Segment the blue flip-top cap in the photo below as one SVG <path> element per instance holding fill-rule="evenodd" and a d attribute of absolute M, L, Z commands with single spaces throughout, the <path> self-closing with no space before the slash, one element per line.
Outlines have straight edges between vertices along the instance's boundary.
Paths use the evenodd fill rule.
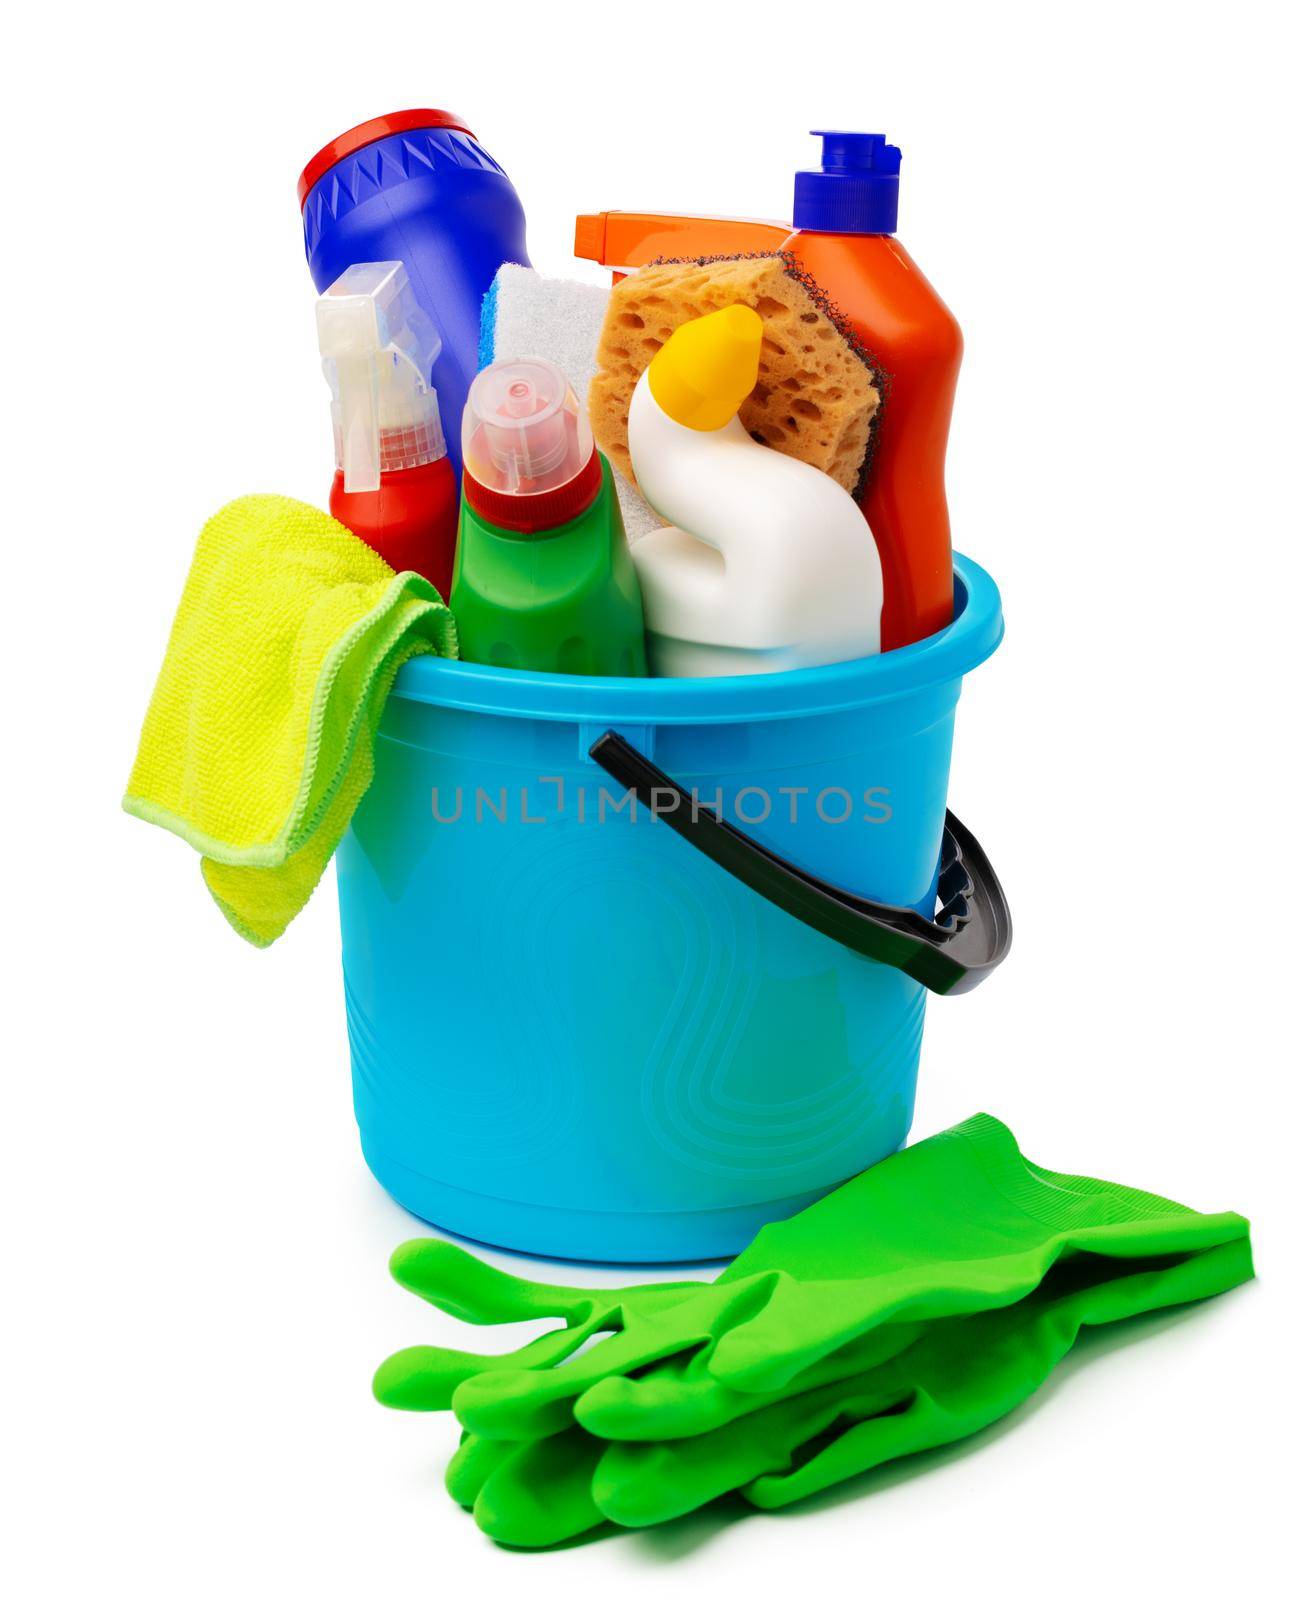
<path fill-rule="evenodd" d="M 896 231 L 901 154 L 900 148 L 887 144 L 885 134 L 824 130 L 811 130 L 823 140 L 821 170 L 798 171 L 795 178 L 793 227 L 818 232 L 865 234 L 892 234 Z"/>

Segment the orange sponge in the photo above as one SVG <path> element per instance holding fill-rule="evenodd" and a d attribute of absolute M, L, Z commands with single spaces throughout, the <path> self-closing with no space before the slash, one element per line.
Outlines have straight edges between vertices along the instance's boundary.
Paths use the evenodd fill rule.
<path fill-rule="evenodd" d="M 748 432 L 760 442 L 820 468 L 853 493 L 861 487 L 872 450 L 880 399 L 879 374 L 851 343 L 843 323 L 814 284 L 784 253 L 656 263 L 632 273 L 612 289 L 598 347 L 598 369 L 589 391 L 590 420 L 599 445 L 615 468 L 633 481 L 627 438 L 627 419 L 633 389 L 655 353 L 681 324 L 735 304 L 750 306 L 764 321 L 759 381 L 738 413 Z"/>

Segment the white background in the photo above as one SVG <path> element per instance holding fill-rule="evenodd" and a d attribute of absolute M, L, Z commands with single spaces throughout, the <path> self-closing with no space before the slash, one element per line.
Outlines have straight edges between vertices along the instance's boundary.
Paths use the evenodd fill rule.
<path fill-rule="evenodd" d="M 1294 5 L 758 5 L 280 5 L 40 7 L 8 19 L 4 78 L 3 291 L 7 976 L 3 1178 L 6 1509 L 14 1596 L 433 1596 L 630 1584 L 658 1593 L 1131 1594 L 1294 1593 L 1309 1410 L 1311 849 L 1310 842 L 1310 83 Z M 1011 898 L 1018 933 L 1010 962 L 976 995 L 930 1006 L 915 1136 L 990 1108 L 1044 1164 L 1121 1179 L 1254 1218 L 1259 1283 L 1078 1355 L 1023 1413 L 970 1444 L 771 1518 L 719 1506 L 674 1528 L 530 1558 L 491 1546 L 441 1490 L 451 1419 L 388 1414 L 370 1400 L 372 1367 L 393 1348 L 460 1332 L 389 1283 L 388 1251 L 419 1228 L 374 1186 L 354 1145 L 332 882 L 270 952 L 240 944 L 212 905 L 183 843 L 122 816 L 117 805 L 197 528 L 227 498 L 262 489 L 323 501 L 331 449 L 293 182 L 326 139 L 369 115 L 412 104 L 459 110 L 517 182 L 541 270 L 596 275 L 570 257 L 575 212 L 612 206 L 782 216 L 815 125 L 885 129 L 905 150 L 900 236 L 961 319 L 968 340 L 949 463 L 955 541 L 999 579 L 1009 630 L 1004 649 L 965 686 L 950 798 L 991 851 Z"/>

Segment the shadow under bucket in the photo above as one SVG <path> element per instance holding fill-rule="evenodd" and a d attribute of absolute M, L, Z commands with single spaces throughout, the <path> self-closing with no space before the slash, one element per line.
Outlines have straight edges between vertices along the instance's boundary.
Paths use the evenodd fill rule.
<path fill-rule="evenodd" d="M 368 1166 L 395 1199 L 429 1223 L 508 1250 L 599 1261 L 660 1262 L 731 1256 L 765 1223 L 790 1214 L 901 1146 L 911 1123 L 926 993 L 969 989 L 1007 953 L 1010 920 L 994 876 L 972 837 L 945 814 L 953 725 L 962 677 L 996 648 L 1003 632 L 999 593 L 984 569 L 956 557 L 956 620 L 938 635 L 887 655 L 785 674 L 713 679 L 604 679 L 521 673 L 423 657 L 403 667 L 376 738 L 376 775 L 336 856 L 356 1116 Z"/>

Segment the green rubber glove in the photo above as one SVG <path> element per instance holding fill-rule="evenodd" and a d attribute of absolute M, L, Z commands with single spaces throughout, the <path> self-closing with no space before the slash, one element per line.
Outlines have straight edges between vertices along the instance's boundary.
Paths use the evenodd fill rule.
<path fill-rule="evenodd" d="M 544 1440 L 517 1443 L 466 1436 L 448 1471 L 447 1486 L 459 1503 L 473 1508 L 480 1529 L 505 1544 L 534 1548 L 562 1543 L 610 1522 L 633 1528 L 676 1518 L 732 1490 L 763 1509 L 781 1507 L 895 1458 L 967 1437 L 1002 1417 L 1038 1389 L 1084 1328 L 1219 1294 L 1253 1275 L 1246 1230 L 1236 1239 L 1154 1264 L 1077 1258 L 1028 1299 L 1004 1309 L 928 1322 L 906 1349 L 874 1368 L 776 1402 L 712 1432 L 667 1443 L 606 1442 L 576 1426 Z"/>
<path fill-rule="evenodd" d="M 631 1439 L 670 1438 L 716 1428 L 795 1385 L 815 1386 L 808 1369 L 878 1329 L 1009 1305 L 1033 1292 L 1057 1262 L 1082 1251 L 1117 1258 L 1198 1249 L 1236 1237 L 1246 1224 L 1232 1213 L 1207 1218 L 1161 1198 L 1091 1179 L 1050 1173 L 1025 1161 L 1007 1127 L 980 1115 L 882 1162 L 788 1221 L 768 1225 L 715 1282 L 612 1291 L 540 1290 L 475 1263 L 451 1245 L 423 1241 L 401 1247 L 391 1263 L 399 1282 L 471 1322 L 505 1321 L 557 1313 L 569 1324 L 508 1357 L 488 1358 L 421 1347 L 394 1355 L 376 1373 L 375 1394 L 384 1403 L 414 1409 L 454 1409 L 465 1428 L 487 1439 L 526 1440 L 561 1432 L 576 1418 L 593 1430 Z M 612 1336 L 575 1355 L 591 1332 Z"/>

